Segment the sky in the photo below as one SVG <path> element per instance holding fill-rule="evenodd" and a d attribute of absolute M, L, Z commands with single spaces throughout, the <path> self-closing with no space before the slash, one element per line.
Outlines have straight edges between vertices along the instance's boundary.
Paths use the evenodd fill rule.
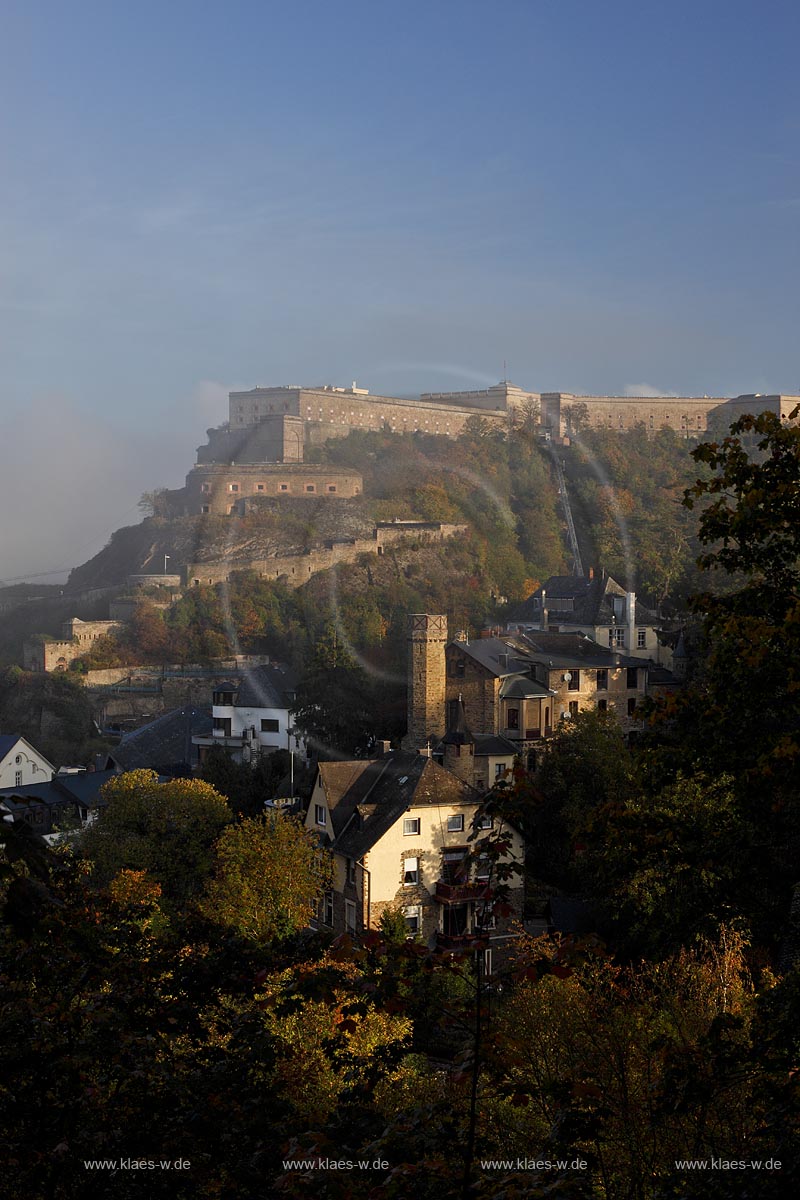
<path fill-rule="evenodd" d="M 207 428 L 226 419 L 228 389 L 287 383 L 357 385 L 385 395 L 486 386 L 505 376 L 527 389 L 598 393 L 727 395 L 755 391 L 800 391 L 797 282 L 800 253 L 800 100 L 796 77 L 800 8 L 793 0 L 605 0 L 405 0 L 295 0 L 158 1 L 3 0 L 0 79 L 0 394 L 6 427 L 0 450 L 0 580 L 64 570 L 99 550 L 115 527 L 135 522 L 141 491 L 181 484 Z"/>

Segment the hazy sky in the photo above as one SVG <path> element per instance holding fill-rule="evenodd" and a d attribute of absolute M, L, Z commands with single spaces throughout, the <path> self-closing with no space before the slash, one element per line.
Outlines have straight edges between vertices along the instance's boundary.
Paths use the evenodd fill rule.
<path fill-rule="evenodd" d="M 0 548 L 0 579 L 73 565 L 101 546 L 114 526 L 133 521 L 142 489 L 181 483 L 207 426 L 225 419 L 227 388 L 280 383 L 350 382 L 388 393 L 488 385 L 504 374 L 529 389 L 730 394 L 743 391 L 800 390 L 798 311 L 800 176 L 797 70 L 800 6 L 793 0 L 634 0 L 494 0 L 238 2 L 5 0 L 0 43 L 0 374 L 5 425 L 0 491 L 5 517 Z"/>

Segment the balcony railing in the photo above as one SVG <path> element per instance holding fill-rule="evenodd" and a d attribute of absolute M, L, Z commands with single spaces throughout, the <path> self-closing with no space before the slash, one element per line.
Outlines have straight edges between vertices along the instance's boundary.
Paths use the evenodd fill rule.
<path fill-rule="evenodd" d="M 489 884 L 485 881 L 477 881 L 470 883 L 461 883 L 451 884 L 440 880 L 436 882 L 435 899 L 441 903 L 451 904 L 482 900 L 487 898 L 489 894 Z"/>
<path fill-rule="evenodd" d="M 460 935 L 451 935 L 437 932 L 437 949 L 447 951 L 463 951 L 471 949 L 479 940 L 479 936 L 475 934 L 471 933 Z"/>

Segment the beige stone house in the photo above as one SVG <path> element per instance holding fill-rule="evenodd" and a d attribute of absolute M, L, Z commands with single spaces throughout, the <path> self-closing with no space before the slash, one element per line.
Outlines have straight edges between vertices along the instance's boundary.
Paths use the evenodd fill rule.
<path fill-rule="evenodd" d="M 591 569 L 588 576 L 552 576 L 513 611 L 507 622 L 507 630 L 515 634 L 541 631 L 580 633 L 611 649 L 624 651 L 629 656 L 645 659 L 657 659 L 659 621 L 656 613 L 640 604 L 633 591 L 627 591 L 604 571 L 595 576 Z"/>
<path fill-rule="evenodd" d="M 410 616 L 409 641 L 408 734 L 403 744 L 409 749 L 437 748 L 449 726 L 453 703 L 463 703 L 465 725 L 472 733 L 475 748 L 472 784 L 491 783 L 479 754 L 482 739 L 503 739 L 489 744 L 501 751 L 509 742 L 519 756 L 532 766 L 537 747 L 551 737 L 559 723 L 588 709 L 614 713 L 628 733 L 640 728 L 636 710 L 648 693 L 649 662 L 601 645 L 583 633 L 542 631 L 446 641 L 446 617 L 416 614 Z"/>
<path fill-rule="evenodd" d="M 390 752 L 375 760 L 320 763 L 305 822 L 334 853 L 335 880 L 320 905 L 318 926 L 355 934 L 376 929 L 387 908 L 403 912 L 410 936 L 417 936 L 441 951 L 467 950 L 482 931 L 489 939 L 484 965 L 489 974 L 498 964 L 522 916 L 523 888 L 521 871 L 511 876 L 507 900 L 512 916 L 494 910 L 493 899 L 498 881 L 491 861 L 480 853 L 481 838 L 499 835 L 509 846 L 501 861 L 522 866 L 524 849 L 521 833 L 487 813 L 478 816 L 483 797 L 469 784 L 424 755 L 408 752 Z"/>

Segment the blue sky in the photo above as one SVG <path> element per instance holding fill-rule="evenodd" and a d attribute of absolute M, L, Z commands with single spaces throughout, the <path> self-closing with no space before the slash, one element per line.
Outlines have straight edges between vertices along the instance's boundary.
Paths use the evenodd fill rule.
<path fill-rule="evenodd" d="M 37 487 L 0 544 L 1 578 L 79 562 L 116 525 L 132 519 L 142 489 L 181 482 L 206 427 L 224 419 L 226 389 L 282 382 L 352 382 L 391 394 L 489 384 L 503 374 L 532 389 L 730 394 L 741 391 L 800 390 L 797 295 L 800 207 L 800 106 L 795 78 L 800 6 L 787 2 L 543 2 L 318 3 L 74 2 L 5 3 L 0 50 L 0 377 L 5 412 L 20 434 L 5 442 L 0 499 Z"/>

